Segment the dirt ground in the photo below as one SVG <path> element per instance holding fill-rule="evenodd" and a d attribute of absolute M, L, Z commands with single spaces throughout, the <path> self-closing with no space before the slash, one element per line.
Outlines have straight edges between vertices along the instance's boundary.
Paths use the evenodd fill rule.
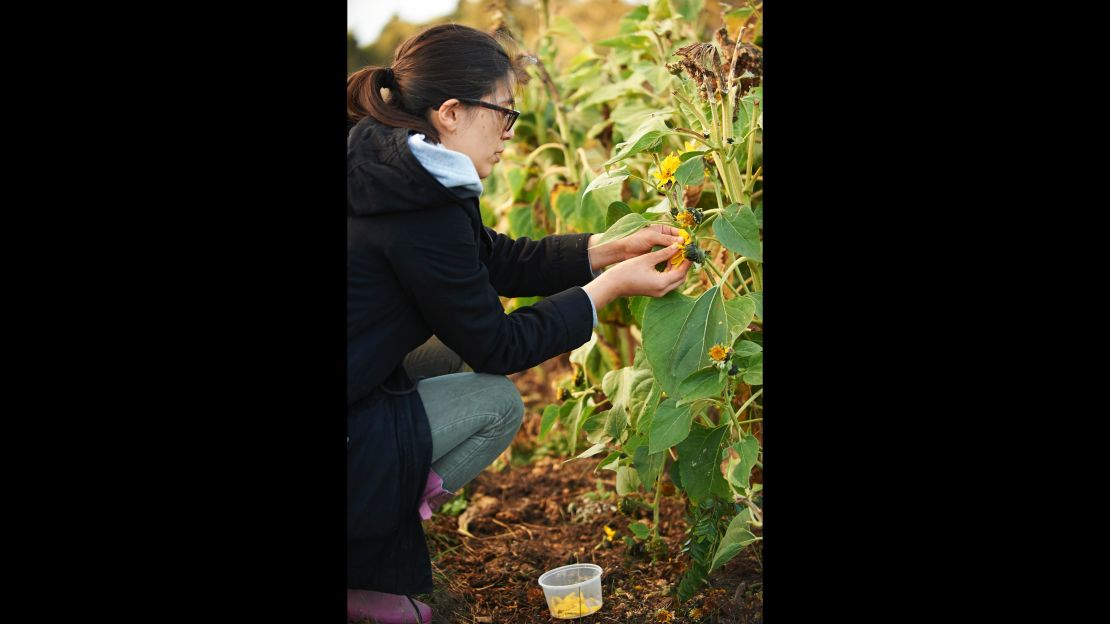
<path fill-rule="evenodd" d="M 710 577 L 710 584 L 688 602 L 678 604 L 674 592 L 685 570 L 687 558 L 681 551 L 686 529 L 684 502 L 673 495 L 669 482 L 665 484 L 660 513 L 660 531 L 668 552 L 656 561 L 637 544 L 630 549 L 624 540 L 631 522 L 651 519 L 650 509 L 636 508 L 628 515 L 619 510 L 612 471 L 595 471 L 599 457 L 563 463 L 562 458 L 544 457 L 527 466 L 506 466 L 499 474 L 489 468 L 467 486 L 468 508 L 457 517 L 438 513 L 424 525 L 433 563 L 435 591 L 419 598 L 432 605 L 436 624 L 556 622 L 546 604 L 537 578 L 546 570 L 576 562 L 595 563 L 602 568 L 603 607 L 596 613 L 577 619 L 585 623 L 645 622 L 763 624 L 762 542 L 747 548 Z M 535 443 L 542 407 L 554 400 L 553 381 L 571 371 L 565 355 L 512 377 L 521 391 L 527 410 L 523 427 L 512 444 L 519 447 Z M 616 532 L 608 540 L 605 526 Z M 459 531 L 463 525 L 470 537 Z"/>

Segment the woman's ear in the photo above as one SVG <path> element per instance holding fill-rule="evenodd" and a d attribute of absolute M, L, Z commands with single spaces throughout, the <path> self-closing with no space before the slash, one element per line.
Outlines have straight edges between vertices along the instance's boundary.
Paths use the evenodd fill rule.
<path fill-rule="evenodd" d="M 433 121 L 434 125 L 443 132 L 449 134 L 453 134 L 457 131 L 460 121 L 462 109 L 461 104 L 458 99 L 453 98 L 444 101 L 438 109 L 432 111 Z"/>

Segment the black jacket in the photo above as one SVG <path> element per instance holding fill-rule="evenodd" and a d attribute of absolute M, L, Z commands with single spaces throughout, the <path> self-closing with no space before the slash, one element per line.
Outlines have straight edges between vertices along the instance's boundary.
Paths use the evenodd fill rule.
<path fill-rule="evenodd" d="M 404 356 L 434 334 L 477 372 L 507 374 L 523 370 L 585 343 L 592 333 L 592 307 L 582 286 L 592 279 L 586 248 L 589 234 L 551 235 L 539 241 L 510 239 L 482 225 L 476 195 L 447 189 L 422 167 L 406 144 L 410 130 L 385 127 L 368 118 L 349 129 L 347 161 L 348 195 L 347 273 L 348 277 L 348 587 L 402 594 L 424 593 L 431 590 L 430 564 L 416 507 L 430 466 L 431 441 L 423 405 L 401 365 Z M 538 304 L 505 314 L 497 296 L 546 296 Z"/>

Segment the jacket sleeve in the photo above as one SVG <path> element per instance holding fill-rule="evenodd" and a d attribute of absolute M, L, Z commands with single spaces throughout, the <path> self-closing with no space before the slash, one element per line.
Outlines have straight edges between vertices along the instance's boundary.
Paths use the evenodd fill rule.
<path fill-rule="evenodd" d="M 524 237 L 514 240 L 487 227 L 486 231 L 492 239 L 492 250 L 485 262 L 490 274 L 490 282 L 499 295 L 507 297 L 528 296 L 546 296 L 589 283 L 596 276 L 591 268 L 587 247 L 590 234 L 549 235 L 537 241 Z"/>
<path fill-rule="evenodd" d="M 581 345 L 590 338 L 593 328 L 591 303 L 584 289 L 573 287 L 556 293 L 533 305 L 505 313 L 486 266 L 479 259 L 479 251 L 470 217 L 454 208 L 424 211 L 421 227 L 406 230 L 404 240 L 392 240 L 389 252 L 390 263 L 404 290 L 428 326 L 443 343 L 457 353 L 477 372 L 508 374 L 528 368 Z"/>

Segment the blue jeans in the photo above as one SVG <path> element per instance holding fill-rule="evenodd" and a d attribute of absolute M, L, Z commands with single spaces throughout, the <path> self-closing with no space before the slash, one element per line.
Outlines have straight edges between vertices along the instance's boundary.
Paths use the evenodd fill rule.
<path fill-rule="evenodd" d="M 507 377 L 473 372 L 460 357 L 433 336 L 425 344 L 409 353 L 403 362 L 410 378 L 417 382 L 417 389 L 427 414 L 432 440 L 432 468 L 442 479 L 446 490 L 457 491 L 474 478 L 509 446 L 522 421 L 525 408 L 517 388 Z"/>

